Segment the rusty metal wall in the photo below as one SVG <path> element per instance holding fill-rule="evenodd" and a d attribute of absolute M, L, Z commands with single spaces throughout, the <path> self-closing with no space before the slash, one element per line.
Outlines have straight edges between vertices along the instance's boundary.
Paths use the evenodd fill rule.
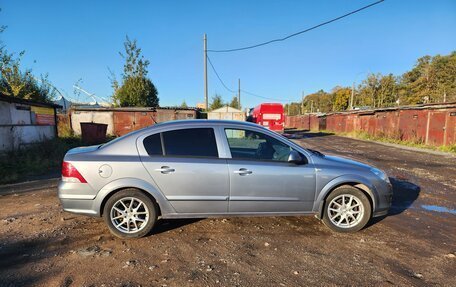
<path fill-rule="evenodd" d="M 113 112 L 113 131 L 114 135 L 119 136 L 123 135 L 135 130 L 135 117 L 134 112 L 122 112 L 124 111 L 119 112 L 115 111 L 117 112 Z"/>
<path fill-rule="evenodd" d="M 444 139 L 446 117 L 446 113 L 442 111 L 431 111 L 429 114 L 429 123 L 427 131 L 427 138 L 426 143 L 432 145 L 438 146 L 443 145 Z M 450 128 L 452 127 L 447 127 Z"/>
<path fill-rule="evenodd" d="M 427 124 L 429 113 L 429 111 L 425 110 L 403 110 L 399 111 L 398 120 L 399 120 L 398 136 L 403 140 L 407 140 L 416 142 L 425 143 L 426 139 L 427 128 Z"/>
<path fill-rule="evenodd" d="M 446 115 L 446 121 L 445 119 L 446 124 L 444 140 L 444 145 L 456 144 L 456 111 L 452 111 L 454 112 L 448 112 Z"/>
<path fill-rule="evenodd" d="M 310 118 L 310 130 L 313 131 L 318 131 L 319 129 L 319 120 L 317 116 L 313 115 L 311 115 Z"/>
<path fill-rule="evenodd" d="M 293 116 L 286 116 L 285 114 L 285 126 L 286 128 L 290 128 L 302 130 L 310 130 L 311 126 L 311 118 L 317 116 L 313 115 L 305 114 L 307 115 Z"/>
<path fill-rule="evenodd" d="M 114 121 L 114 133 L 116 136 L 120 136 L 130 132 L 136 130 L 159 123 L 173 120 L 196 119 L 197 117 L 197 112 L 193 110 L 182 110 L 162 109 L 158 109 L 155 111 L 115 111 L 113 115 Z"/>
<path fill-rule="evenodd" d="M 196 119 L 198 115 L 197 111 L 193 109 L 177 109 L 165 108 L 152 110 L 149 108 L 119 108 L 101 109 L 79 108 L 75 108 L 70 111 L 71 117 L 71 121 L 73 132 L 77 135 L 81 135 L 80 124 L 82 122 L 90 122 L 108 124 L 107 133 L 110 135 L 121 136 L 130 132 L 159 123 L 173 120 Z"/>
<path fill-rule="evenodd" d="M 387 137 L 398 140 L 404 140 L 436 146 L 456 144 L 456 103 L 445 104 L 411 107 L 383 109 L 383 110 L 362 111 L 342 113 L 336 113 L 319 116 L 312 115 L 286 116 L 285 128 L 292 128 L 308 130 L 326 130 L 338 133 L 342 133 L 357 132 L 361 131 L 373 136 L 382 137 Z"/>

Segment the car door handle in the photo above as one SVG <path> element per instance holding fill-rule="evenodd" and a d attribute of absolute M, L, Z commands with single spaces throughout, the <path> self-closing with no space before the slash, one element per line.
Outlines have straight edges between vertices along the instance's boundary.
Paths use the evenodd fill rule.
<path fill-rule="evenodd" d="M 163 166 L 160 168 L 155 169 L 155 171 L 160 172 L 163 174 L 165 174 L 170 173 L 175 171 L 176 170 L 167 166 Z"/>
<path fill-rule="evenodd" d="M 235 174 L 244 175 L 248 175 L 253 173 L 253 172 L 244 168 L 240 168 L 242 169 L 236 170 L 234 172 Z"/>

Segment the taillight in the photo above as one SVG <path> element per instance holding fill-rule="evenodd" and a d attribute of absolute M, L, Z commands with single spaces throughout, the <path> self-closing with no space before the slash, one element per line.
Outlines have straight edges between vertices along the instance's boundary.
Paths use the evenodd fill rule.
<path fill-rule="evenodd" d="M 62 165 L 62 181 L 66 182 L 81 183 L 87 183 L 87 182 L 84 178 L 79 172 L 71 163 L 67 162 L 64 161 Z"/>

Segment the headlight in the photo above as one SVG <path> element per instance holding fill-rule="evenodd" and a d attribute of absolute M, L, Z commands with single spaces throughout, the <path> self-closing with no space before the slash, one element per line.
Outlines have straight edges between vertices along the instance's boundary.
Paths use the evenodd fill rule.
<path fill-rule="evenodd" d="M 370 170 L 381 179 L 389 183 L 390 181 L 386 173 L 384 172 L 379 169 L 375 168 L 371 168 Z"/>

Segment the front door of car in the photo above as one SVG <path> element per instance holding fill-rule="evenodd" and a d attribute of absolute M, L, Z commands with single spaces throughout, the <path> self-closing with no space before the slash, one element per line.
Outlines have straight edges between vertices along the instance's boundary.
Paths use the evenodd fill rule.
<path fill-rule="evenodd" d="M 167 131 L 146 137 L 143 141 L 144 147 L 148 154 L 141 157 L 142 162 L 153 180 L 178 213 L 226 213 L 228 209 L 229 181 L 226 159 L 220 159 L 213 128 L 188 128 L 177 130 Z"/>
<path fill-rule="evenodd" d="M 260 132 L 240 129 L 224 129 L 232 157 L 228 161 L 230 180 L 230 200 L 229 209 L 230 213 L 269 212 L 285 213 L 290 212 L 306 212 L 312 210 L 315 194 L 315 172 L 311 165 L 304 162 L 300 164 L 287 162 L 292 148 L 283 142 L 275 138 Z"/>

